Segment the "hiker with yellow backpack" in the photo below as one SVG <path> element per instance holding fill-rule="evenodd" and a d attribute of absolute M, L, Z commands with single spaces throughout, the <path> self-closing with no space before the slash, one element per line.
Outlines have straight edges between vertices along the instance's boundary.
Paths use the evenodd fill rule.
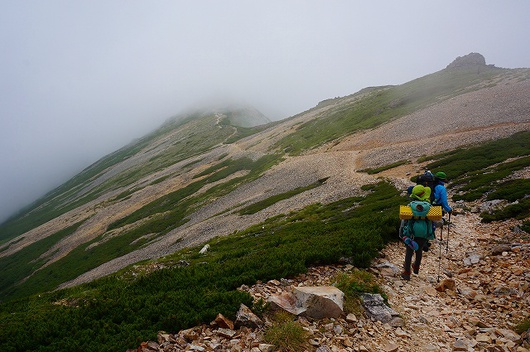
<path fill-rule="evenodd" d="M 441 218 L 441 207 L 432 207 L 428 200 L 431 192 L 430 188 L 422 185 L 417 185 L 412 188 L 410 198 L 413 200 L 406 206 L 400 206 L 400 217 L 402 220 L 399 235 L 406 245 L 406 250 L 404 266 L 404 270 L 400 277 L 406 280 L 410 280 L 411 270 L 416 274 L 419 273 L 424 245 L 430 240 L 435 238 L 432 220 Z M 415 255 L 414 263 L 412 264 L 412 256 Z"/>

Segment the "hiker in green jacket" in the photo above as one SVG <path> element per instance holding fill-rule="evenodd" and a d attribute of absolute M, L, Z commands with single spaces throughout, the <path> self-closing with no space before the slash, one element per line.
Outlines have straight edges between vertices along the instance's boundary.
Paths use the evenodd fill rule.
<path fill-rule="evenodd" d="M 406 280 L 410 280 L 412 257 L 415 253 L 415 260 L 412 269 L 415 274 L 418 274 L 422 258 L 423 247 L 429 240 L 434 239 L 434 235 L 432 221 L 427 219 L 427 215 L 432 205 L 427 201 L 430 193 L 421 185 L 417 185 L 412 190 L 411 196 L 412 201 L 408 204 L 412 208 L 413 218 L 409 220 L 404 221 L 401 235 L 406 245 L 406 250 L 404 266 L 404 270 L 400 277 Z"/>

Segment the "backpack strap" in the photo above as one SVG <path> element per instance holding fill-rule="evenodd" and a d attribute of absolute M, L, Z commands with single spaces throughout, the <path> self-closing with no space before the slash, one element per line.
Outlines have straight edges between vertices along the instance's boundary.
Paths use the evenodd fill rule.
<path fill-rule="evenodd" d="M 409 220 L 408 221 L 406 225 L 408 228 L 408 237 L 412 239 L 414 239 L 415 236 L 414 235 L 413 227 L 415 222 L 415 219 L 413 218 Z"/>

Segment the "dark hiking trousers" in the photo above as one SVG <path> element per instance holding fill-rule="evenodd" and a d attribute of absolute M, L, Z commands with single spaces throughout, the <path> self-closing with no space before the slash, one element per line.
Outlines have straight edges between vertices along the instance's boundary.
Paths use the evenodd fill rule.
<path fill-rule="evenodd" d="M 422 257 L 423 248 L 424 244 L 428 241 L 427 240 L 426 238 L 415 237 L 414 240 L 418 245 L 419 250 L 415 251 L 407 245 L 406 247 L 406 251 L 404 267 L 404 271 L 408 273 L 412 272 L 411 271 L 411 267 L 412 257 L 414 253 L 415 252 L 415 256 L 414 267 L 418 268 L 419 269 L 421 263 Z"/>

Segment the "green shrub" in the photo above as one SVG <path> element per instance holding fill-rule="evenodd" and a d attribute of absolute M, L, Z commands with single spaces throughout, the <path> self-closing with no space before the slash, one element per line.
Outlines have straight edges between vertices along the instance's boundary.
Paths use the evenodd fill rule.
<path fill-rule="evenodd" d="M 401 160 L 403 161 L 399 161 L 386 165 L 376 168 L 371 168 L 360 170 L 358 171 L 361 172 L 365 172 L 369 174 L 375 174 L 394 168 L 403 165 L 410 164 L 410 160 Z"/>
<path fill-rule="evenodd" d="M 308 332 L 303 329 L 302 325 L 295 321 L 293 316 L 286 312 L 277 312 L 272 318 L 272 325 L 266 329 L 264 337 L 265 342 L 272 344 L 277 348 L 277 351 L 284 351 L 295 352 L 302 351 L 308 347 Z"/>
<path fill-rule="evenodd" d="M 529 330 L 530 328 L 530 317 L 527 318 L 527 319 L 518 324 L 515 328 L 515 332 L 518 332 L 516 333 L 521 334 Z"/>
<path fill-rule="evenodd" d="M 455 193 L 453 200 L 475 201 L 484 197 L 488 200 L 497 199 L 504 199 L 517 203 L 508 205 L 503 209 L 488 213 L 481 213 L 484 222 L 488 222 L 512 218 L 523 219 L 530 215 L 530 201 L 528 197 L 530 193 L 530 180 L 524 179 L 518 179 L 503 181 L 514 172 L 530 166 L 530 131 L 517 133 L 507 138 L 486 142 L 474 147 L 464 148 L 445 154 L 433 157 L 434 161 L 429 164 L 428 168 L 432 170 L 444 170 L 452 181 L 449 185 Z"/>
<path fill-rule="evenodd" d="M 386 242 L 396 238 L 399 223 L 397 206 L 404 202 L 395 187 L 383 182 L 367 188 L 367 196 L 341 200 L 328 205 L 316 204 L 292 214 L 277 217 L 243 231 L 210 241 L 210 249 L 206 255 L 198 255 L 199 248 L 188 248 L 159 261 L 167 268 L 147 273 L 141 273 L 142 266 L 128 268 L 116 274 L 76 287 L 0 303 L 0 346 L 6 351 L 82 351 L 123 350 L 136 347 L 143 341 L 156 339 L 156 333 L 161 330 L 172 332 L 212 321 L 218 312 L 233 318 L 240 304 L 252 306 L 252 296 L 237 290 L 242 284 L 251 285 L 258 281 L 286 278 L 306 272 L 309 265 L 336 263 L 341 257 L 349 257 L 356 267 L 367 267 Z M 77 255 L 98 257 L 104 254 L 80 251 Z M 296 331 L 297 327 L 287 324 L 286 329 Z M 189 265 L 178 265 L 185 260 Z"/>
<path fill-rule="evenodd" d="M 282 200 L 291 198 L 296 195 L 312 189 L 317 187 L 323 184 L 327 178 L 326 178 L 304 187 L 299 187 L 290 191 L 275 195 L 250 205 L 240 210 L 239 213 L 241 215 L 248 215 L 256 213 Z"/>
<path fill-rule="evenodd" d="M 497 140 L 466 148 L 462 148 L 457 151 L 432 157 L 435 161 L 426 166 L 431 170 L 443 170 L 448 176 L 451 181 L 458 182 L 465 175 L 470 172 L 479 171 L 477 175 L 484 174 L 486 169 L 494 165 L 515 157 L 528 156 L 530 153 L 530 132 L 526 131 L 517 133 L 507 138 Z M 520 164 L 514 168 L 522 168 Z"/>
<path fill-rule="evenodd" d="M 507 181 L 495 186 L 498 188 L 493 192 L 489 193 L 486 199 L 488 200 L 499 199 L 505 199 L 511 202 L 522 199 L 526 196 L 526 197 L 530 196 L 530 179 L 517 179 L 513 180 Z"/>
<path fill-rule="evenodd" d="M 363 293 L 381 294 L 382 296 L 386 297 L 384 293 L 377 283 L 375 277 L 367 271 L 356 269 L 350 273 L 340 273 L 335 279 L 335 286 L 345 293 L 344 309 L 346 313 L 353 313 L 357 315 L 361 314 L 362 311 L 360 303 L 360 295 Z"/>
<path fill-rule="evenodd" d="M 488 223 L 488 222 L 504 220 L 512 218 L 520 219 L 524 219 L 530 216 L 530 198 L 527 198 L 515 204 L 511 204 L 499 210 L 497 210 L 491 213 L 481 213 L 482 221 Z"/>

